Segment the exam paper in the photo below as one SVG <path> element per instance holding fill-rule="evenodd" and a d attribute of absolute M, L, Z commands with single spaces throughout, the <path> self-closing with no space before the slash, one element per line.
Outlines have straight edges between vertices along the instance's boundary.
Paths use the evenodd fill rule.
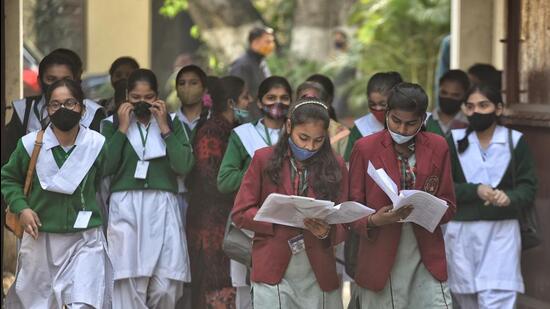
<path fill-rule="evenodd" d="M 333 202 L 298 196 L 290 196 L 276 193 L 272 193 L 266 199 L 254 218 L 255 221 L 260 221 L 273 223 L 300 228 L 305 228 L 303 221 L 306 218 L 316 218 L 325 220 L 330 224 L 339 224 L 352 222 L 364 217 L 375 211 L 357 202 L 349 201 L 335 206 Z"/>
<path fill-rule="evenodd" d="M 446 211 L 448 207 L 447 202 L 424 191 L 416 190 L 401 190 L 398 195 L 396 185 L 383 169 L 375 169 L 371 162 L 369 161 L 367 172 L 375 182 L 389 197 L 393 204 L 393 209 L 396 210 L 406 205 L 412 205 L 414 209 L 408 217 L 401 222 L 413 222 L 423 227 L 432 233 L 438 225 Z"/>

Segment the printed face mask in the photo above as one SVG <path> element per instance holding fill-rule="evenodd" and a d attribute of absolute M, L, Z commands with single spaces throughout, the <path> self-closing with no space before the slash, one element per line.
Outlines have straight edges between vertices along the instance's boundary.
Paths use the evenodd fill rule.
<path fill-rule="evenodd" d="M 286 116 L 288 112 L 289 108 L 289 106 L 281 102 L 279 102 L 269 105 L 263 105 L 262 107 L 262 111 L 265 116 L 272 119 L 277 120 L 284 119 Z"/>

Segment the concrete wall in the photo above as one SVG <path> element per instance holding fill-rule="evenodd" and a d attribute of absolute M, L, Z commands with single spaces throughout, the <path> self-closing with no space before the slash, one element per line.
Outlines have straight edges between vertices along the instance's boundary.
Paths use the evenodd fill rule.
<path fill-rule="evenodd" d="M 494 65 L 498 69 L 502 69 L 504 65 L 504 45 L 500 40 L 504 38 L 505 34 L 506 16 L 506 0 L 452 0 L 451 19 L 451 68 L 459 68 L 465 70 L 472 65 L 476 63 L 489 63 Z"/>
<path fill-rule="evenodd" d="M 151 0 L 119 0 L 115 1 L 103 0 L 86 1 L 86 50 L 87 66 L 85 70 L 87 74 L 103 73 L 107 72 L 112 62 L 120 56 L 130 56 L 135 58 L 142 67 L 149 68 L 151 63 L 151 49 L 156 47 L 151 47 L 151 14 L 158 14 L 151 11 Z"/>
<path fill-rule="evenodd" d="M 23 62 L 22 57 L 22 0 L 5 1 L 5 40 L 6 44 L 5 59 L 6 71 L 5 80 L 5 99 L 9 107 L 13 100 L 21 98 L 23 94 L 22 79 Z M 10 122 L 12 109 L 8 109 L 6 112 L 6 122 Z"/>

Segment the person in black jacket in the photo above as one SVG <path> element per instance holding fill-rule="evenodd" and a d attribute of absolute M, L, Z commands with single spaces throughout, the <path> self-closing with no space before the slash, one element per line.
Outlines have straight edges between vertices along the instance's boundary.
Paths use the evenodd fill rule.
<path fill-rule="evenodd" d="M 242 78 L 246 84 L 254 101 L 256 101 L 259 84 L 266 78 L 272 75 L 265 61 L 265 57 L 272 53 L 275 47 L 275 39 L 273 31 L 271 28 L 263 27 L 255 27 L 250 31 L 248 39 L 249 47 L 244 54 L 235 60 L 231 65 L 228 74 Z M 256 120 L 261 116 L 256 104 L 251 104 L 250 107 L 251 119 Z"/>

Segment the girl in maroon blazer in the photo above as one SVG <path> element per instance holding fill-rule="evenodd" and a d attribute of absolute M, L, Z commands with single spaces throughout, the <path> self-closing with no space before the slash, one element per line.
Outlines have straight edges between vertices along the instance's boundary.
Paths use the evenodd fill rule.
<path fill-rule="evenodd" d="M 342 302 L 340 293 L 333 246 L 343 241 L 345 235 L 343 227 L 339 225 L 329 225 L 325 221 L 311 218 L 303 221 L 307 229 L 297 228 L 252 220 L 269 194 L 274 193 L 289 195 L 297 195 L 333 201 L 339 203 L 347 199 L 348 185 L 347 171 L 343 160 L 332 152 L 327 130 L 330 120 L 327 107 L 317 99 L 301 99 L 291 107 L 285 130 L 276 146 L 261 149 L 256 152 L 245 175 L 234 205 L 232 217 L 238 227 L 255 231 L 252 253 L 252 269 L 251 276 L 254 308 L 342 308 Z"/>
<path fill-rule="evenodd" d="M 448 146 L 444 138 L 423 130 L 428 100 L 424 91 L 418 84 L 400 83 L 391 90 L 386 113 L 386 129 L 359 140 L 353 148 L 350 163 L 350 199 L 367 205 L 377 211 L 373 214 L 352 224 L 352 228 L 360 237 L 355 278 L 357 285 L 353 301 L 360 308 L 451 308 L 451 296 L 446 282 L 447 276 L 444 242 L 441 229 L 438 225 L 433 234 L 417 224 L 399 222 L 409 215 L 413 207 L 409 205 L 392 212 L 391 201 L 367 173 L 369 160 L 376 169 L 383 168 L 397 185 L 399 190 L 408 189 L 423 190 L 447 202 L 448 208 L 439 224 L 449 222 L 455 211 L 455 199 Z"/>

